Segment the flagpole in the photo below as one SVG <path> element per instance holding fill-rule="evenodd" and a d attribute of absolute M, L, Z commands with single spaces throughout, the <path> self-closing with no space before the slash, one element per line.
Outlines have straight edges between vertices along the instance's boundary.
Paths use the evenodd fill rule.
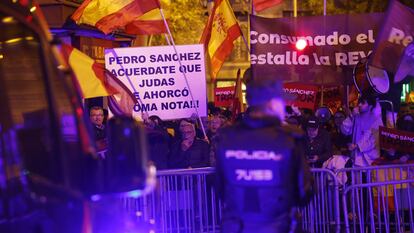
<path fill-rule="evenodd" d="M 242 29 L 241 31 L 240 23 L 239 25 L 240 33 L 246 47 L 249 55 L 250 55 L 250 49 L 246 39 L 244 35 Z"/>
<path fill-rule="evenodd" d="M 170 41 L 176 55 L 177 55 L 178 61 L 180 66 L 182 66 L 182 63 L 179 55 L 178 54 L 175 43 L 170 30 L 167 22 L 162 9 L 160 6 L 160 12 L 169 36 L 170 36 Z M 208 138 L 205 131 L 204 125 L 199 114 L 197 107 L 194 105 L 193 105 L 197 116 L 199 120 L 202 130 L 203 134 L 206 140 Z M 193 95 L 185 72 L 182 72 L 183 75 L 187 86 L 189 91 L 190 96 L 193 103 L 195 103 Z M 155 0 L 157 1 L 159 0 Z"/>
<path fill-rule="evenodd" d="M 250 49 L 247 41 L 244 35 L 242 30 L 241 29 L 240 24 L 237 19 L 236 17 L 237 24 L 238 23 L 241 36 L 246 47 L 249 55 L 250 55 Z M 248 16 L 248 23 L 250 23 L 250 16 Z M 252 2 L 252 6 L 251 4 L 252 11 L 253 13 L 253 0 Z M 234 10 L 233 11 L 234 13 Z"/>
<path fill-rule="evenodd" d="M 238 100 L 237 102 L 238 95 L 241 93 L 238 93 L 239 85 L 241 85 L 240 81 L 241 73 L 240 67 L 237 72 L 237 75 L 235 87 L 233 96 L 232 111 L 232 122 L 234 122 L 236 118 L 236 113 L 237 109 L 235 108 L 240 108 L 238 109 L 241 113 L 241 106 L 237 106 Z M 244 103 L 239 103 L 240 105 Z"/>
<path fill-rule="evenodd" d="M 171 45 L 170 38 L 169 40 L 169 35 L 164 33 L 164 35 L 168 45 Z"/>
<path fill-rule="evenodd" d="M 320 106 L 323 106 L 324 102 L 324 79 L 322 79 L 321 92 L 321 97 Z M 326 18 L 325 20 L 326 12 L 326 2 L 327 4 L 326 0 L 323 0 L 323 7 L 324 23 L 324 31 L 325 29 L 325 22 Z"/>

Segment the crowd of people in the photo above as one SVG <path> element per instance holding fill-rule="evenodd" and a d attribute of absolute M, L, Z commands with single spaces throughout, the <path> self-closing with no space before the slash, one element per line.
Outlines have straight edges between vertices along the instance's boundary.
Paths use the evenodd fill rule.
<path fill-rule="evenodd" d="M 368 96 L 360 96 L 356 105 L 351 112 L 340 109 L 328 119 L 322 118 L 309 109 L 300 109 L 294 106 L 287 106 L 285 110 L 285 119 L 282 124 L 302 129 L 304 133 L 303 147 L 309 165 L 316 168 L 327 167 L 330 160 L 335 155 L 345 156 L 347 162 L 346 166 L 370 166 L 380 158 L 404 163 L 414 158 L 414 154 L 406 154 L 391 150 L 379 150 L 379 126 L 384 126 L 379 105 L 374 97 Z M 170 121 L 164 121 L 157 116 L 144 117 L 144 124 L 147 134 L 150 159 L 156 166 L 158 170 L 169 169 L 183 169 L 215 166 L 215 153 L 216 148 L 215 140 L 221 128 L 236 124 L 249 114 L 250 109 L 236 117 L 232 117 L 232 113 L 226 109 L 215 107 L 209 104 L 209 117 L 203 118 L 204 132 L 197 117 Z M 104 110 L 100 107 L 95 106 L 90 109 L 90 118 L 95 132 L 98 151 L 106 150 L 106 135 Z M 414 133 L 414 115 L 407 112 L 400 112 L 396 120 L 396 128 Z"/>
<path fill-rule="evenodd" d="M 365 167 L 373 165 L 382 160 L 404 163 L 414 160 L 414 155 L 391 149 L 381 150 L 379 141 L 379 130 L 386 120 L 382 118 L 381 107 L 374 96 L 361 94 L 351 110 L 340 109 L 334 113 L 319 114 L 308 109 L 300 109 L 294 106 L 285 106 L 282 87 L 278 83 L 258 84 L 253 83 L 247 86 L 246 96 L 249 106 L 246 111 L 235 116 L 231 111 L 209 105 L 209 115 L 205 118 L 194 117 L 165 122 L 157 116 L 142 116 L 149 147 L 149 159 L 159 170 L 170 169 L 186 169 L 206 167 L 216 167 L 216 190 L 224 204 L 221 222 L 222 232 L 240 232 L 233 229 L 243 229 L 247 232 L 286 232 L 296 226 L 299 219 L 296 215 L 295 206 L 305 206 L 313 195 L 313 180 L 308 167 L 336 169 L 348 167 Z M 95 133 L 98 150 L 105 152 L 107 145 L 107 137 L 104 110 L 100 107 L 91 107 L 90 117 Z M 401 112 L 396 119 L 396 128 L 405 131 L 414 132 L 414 116 L 408 112 Z"/>

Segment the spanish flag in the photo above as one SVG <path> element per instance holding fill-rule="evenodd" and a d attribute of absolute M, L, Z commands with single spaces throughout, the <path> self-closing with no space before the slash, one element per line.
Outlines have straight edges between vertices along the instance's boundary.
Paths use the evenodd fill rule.
<path fill-rule="evenodd" d="M 150 11 L 141 16 L 136 20 L 126 25 L 125 32 L 129 34 L 144 35 L 150 35 L 167 33 L 167 31 L 159 8 Z M 168 10 L 171 4 L 171 0 L 160 0 L 161 8 L 164 14 L 164 17 L 168 20 L 170 16 Z"/>
<path fill-rule="evenodd" d="M 83 98 L 88 98 L 106 96 L 111 96 L 113 106 L 117 108 L 120 111 L 116 111 L 117 115 L 121 115 L 121 111 L 125 115 L 132 115 L 133 106 L 137 103 L 137 101 L 131 91 L 116 77 L 112 73 L 105 69 L 104 65 L 97 62 L 77 49 L 65 44 L 61 46 L 62 54 L 72 69 L 74 74 L 74 79 L 75 84 L 81 92 Z"/>
<path fill-rule="evenodd" d="M 282 3 L 283 0 L 253 0 L 254 11 L 259 12 L 271 7 L 272 7 L 281 3 Z"/>
<path fill-rule="evenodd" d="M 213 9 L 203 33 L 200 43 L 203 43 L 205 46 L 210 59 L 211 67 L 210 65 L 211 78 L 215 79 L 225 60 L 231 52 L 234 46 L 234 42 L 241 34 L 241 30 L 238 24 L 235 16 L 230 4 L 229 4 L 228 0 L 216 0 Z"/>
<path fill-rule="evenodd" d="M 86 24 L 94 26 L 106 34 L 123 27 L 135 20 L 140 16 L 154 9 L 159 8 L 158 0 L 85 0 L 72 16 L 72 19 L 78 24 Z"/>

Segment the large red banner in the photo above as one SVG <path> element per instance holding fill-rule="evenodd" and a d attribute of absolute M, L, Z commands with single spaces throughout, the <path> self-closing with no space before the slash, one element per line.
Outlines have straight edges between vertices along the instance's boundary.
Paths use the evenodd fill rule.
<path fill-rule="evenodd" d="M 393 129 L 392 128 L 380 127 L 379 131 L 380 137 L 380 145 L 381 149 L 392 150 L 393 150 L 404 153 L 414 153 L 414 133 L 410 132 Z"/>
<path fill-rule="evenodd" d="M 214 89 L 214 105 L 217 107 L 230 107 L 232 104 L 234 100 L 234 95 L 235 87 L 233 86 L 229 87 L 219 87 Z"/>
<path fill-rule="evenodd" d="M 288 100 L 286 104 L 289 105 L 294 105 L 301 108 L 306 108 L 314 110 L 316 103 L 316 99 L 318 90 L 318 86 L 313 85 L 309 85 L 297 83 L 285 83 L 284 85 L 284 89 L 285 93 L 289 94 L 295 97 L 297 97 L 296 98 L 292 100 Z"/>

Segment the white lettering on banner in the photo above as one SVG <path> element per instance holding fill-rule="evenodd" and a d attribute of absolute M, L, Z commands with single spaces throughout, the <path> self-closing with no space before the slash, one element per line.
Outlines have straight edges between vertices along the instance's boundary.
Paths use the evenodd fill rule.
<path fill-rule="evenodd" d="M 341 52 L 335 53 L 335 57 L 336 63 L 337 66 L 346 65 L 355 65 L 363 58 L 367 57 L 372 51 L 368 51 L 368 53 L 366 53 L 363 51 L 353 51 L 344 53 Z"/>
<path fill-rule="evenodd" d="M 414 137 L 407 136 L 403 135 L 401 135 L 400 138 L 400 140 L 414 142 Z"/>
<path fill-rule="evenodd" d="M 131 110 L 134 117 L 141 121 L 143 111 L 150 115 L 155 115 L 164 120 L 168 120 L 184 118 L 188 118 L 197 112 L 201 118 L 207 115 L 207 98 L 206 77 L 203 45 L 197 44 L 195 45 L 180 45 L 175 48 L 171 46 L 143 47 L 113 48 L 105 50 L 105 66 L 109 70 L 133 93 L 138 102 Z"/>
<path fill-rule="evenodd" d="M 405 46 L 405 47 L 413 41 L 413 36 L 409 35 L 406 35 L 404 31 L 400 29 L 393 27 L 392 28 L 389 35 L 388 40 L 391 43 L 393 43 Z"/>
<path fill-rule="evenodd" d="M 234 93 L 234 91 L 231 91 L 228 90 L 224 91 L 218 91 L 217 90 L 216 95 L 233 95 Z"/>
<path fill-rule="evenodd" d="M 256 31 L 250 31 L 250 38 L 251 44 L 295 44 L 300 39 L 306 40 L 308 46 L 343 45 L 348 45 L 351 41 L 351 36 L 344 34 L 339 35 L 338 31 L 335 31 L 331 34 L 327 36 L 325 35 L 317 35 L 313 37 L 311 36 L 290 36 L 281 34 L 273 33 L 268 34 L 266 33 L 259 33 Z M 372 29 L 367 32 L 373 35 Z"/>
<path fill-rule="evenodd" d="M 275 152 L 271 151 L 266 151 L 262 150 L 252 151 L 252 153 L 247 152 L 249 151 L 243 150 L 227 150 L 225 153 L 225 157 L 229 159 L 234 158 L 240 160 L 270 160 L 279 161 L 283 158 L 281 154 L 276 154 Z"/>
<path fill-rule="evenodd" d="M 394 139 L 398 140 L 414 142 L 414 137 L 409 136 L 405 135 L 400 135 L 388 132 L 383 131 L 382 130 L 381 135 Z"/>
<path fill-rule="evenodd" d="M 303 54 L 298 56 L 297 52 L 295 51 L 291 52 L 286 50 L 285 54 L 274 54 L 271 52 L 269 52 L 265 54 L 258 54 L 260 55 L 251 54 L 251 64 L 257 64 L 261 65 L 265 64 L 286 65 L 309 65 L 309 56 Z"/>
<path fill-rule="evenodd" d="M 268 181 L 273 179 L 273 172 L 270 170 L 264 169 L 266 170 L 252 170 L 240 169 L 236 169 L 235 172 L 236 176 L 236 180 L 241 181 L 239 180 L 252 181 Z"/>
<path fill-rule="evenodd" d="M 301 94 L 312 95 L 316 92 L 315 91 L 309 90 L 304 90 L 295 88 L 291 89 L 293 88 L 283 88 L 285 92 L 292 94 Z"/>
<path fill-rule="evenodd" d="M 399 137 L 399 135 L 394 134 L 387 132 L 383 131 L 382 130 L 381 135 L 387 136 L 385 137 L 390 137 L 394 139 L 398 139 Z"/>

